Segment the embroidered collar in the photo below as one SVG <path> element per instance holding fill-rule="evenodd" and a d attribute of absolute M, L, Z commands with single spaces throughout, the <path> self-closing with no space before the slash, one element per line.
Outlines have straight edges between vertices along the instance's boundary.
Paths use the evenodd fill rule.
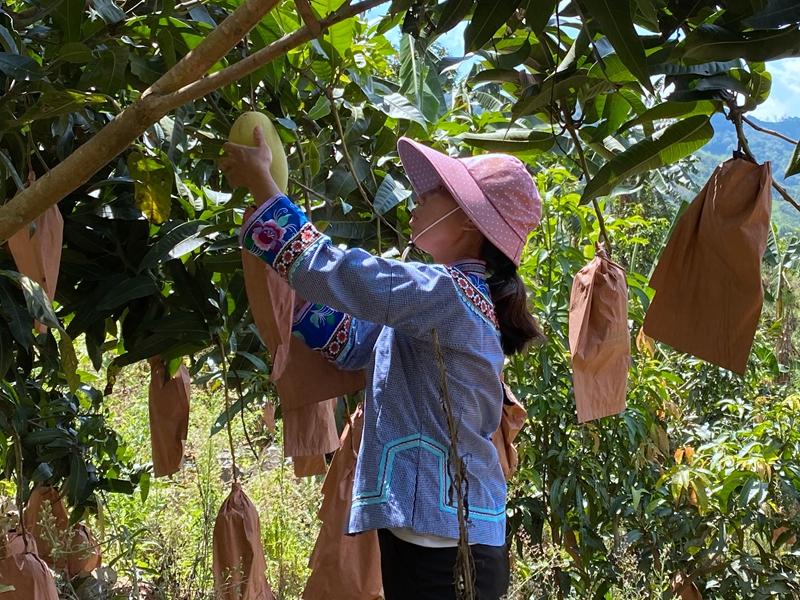
<path fill-rule="evenodd" d="M 465 274 L 476 275 L 482 278 L 486 278 L 486 267 L 485 262 L 475 259 L 465 258 L 467 259 L 460 259 L 446 265 L 450 268 L 455 268 Z"/>

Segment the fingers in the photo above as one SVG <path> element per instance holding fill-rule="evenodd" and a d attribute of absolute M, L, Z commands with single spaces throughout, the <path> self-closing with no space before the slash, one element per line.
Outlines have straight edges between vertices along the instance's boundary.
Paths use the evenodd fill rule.
<path fill-rule="evenodd" d="M 253 129 L 253 139 L 256 146 L 260 147 L 266 145 L 266 144 L 262 127 L 258 126 Z"/>

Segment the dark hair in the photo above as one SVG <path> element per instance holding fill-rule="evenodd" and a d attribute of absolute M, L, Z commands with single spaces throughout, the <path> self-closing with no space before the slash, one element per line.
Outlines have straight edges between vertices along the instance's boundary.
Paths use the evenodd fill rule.
<path fill-rule="evenodd" d="M 482 245 L 480 258 L 485 261 L 489 275 L 487 282 L 489 287 L 501 335 L 501 343 L 504 354 L 511 355 L 521 352 L 531 343 L 543 343 L 546 339 L 537 321 L 528 308 L 526 287 L 518 274 L 516 265 L 486 238 Z"/>

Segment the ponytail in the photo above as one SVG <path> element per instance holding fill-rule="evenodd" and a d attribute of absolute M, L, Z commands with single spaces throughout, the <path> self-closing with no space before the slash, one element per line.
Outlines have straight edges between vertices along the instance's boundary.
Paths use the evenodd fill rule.
<path fill-rule="evenodd" d="M 481 249 L 481 259 L 485 261 L 490 275 L 487 281 L 490 291 L 501 335 L 501 343 L 504 354 L 508 356 L 522 352 L 531 343 L 539 344 L 545 342 L 545 337 L 537 321 L 528 309 L 526 288 L 518 274 L 516 265 L 486 238 Z"/>

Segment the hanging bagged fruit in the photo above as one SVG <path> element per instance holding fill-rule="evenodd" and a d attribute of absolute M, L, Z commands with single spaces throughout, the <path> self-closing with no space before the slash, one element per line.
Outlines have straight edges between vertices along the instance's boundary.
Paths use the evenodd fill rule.
<path fill-rule="evenodd" d="M 267 581 L 265 556 L 261 538 L 259 517 L 255 507 L 241 488 L 241 484 L 235 481 L 230 493 L 222 505 L 216 519 L 213 532 L 213 559 L 212 570 L 214 575 L 216 596 L 217 600 L 274 600 L 274 596 Z"/>
<path fill-rule="evenodd" d="M 334 418 L 332 397 L 356 392 L 365 386 L 364 371 L 344 371 L 338 369 L 321 355 L 308 347 L 291 331 L 295 302 L 295 293 L 282 278 L 256 256 L 243 250 L 242 261 L 247 296 L 254 322 L 272 357 L 271 378 L 275 384 L 280 399 L 284 424 L 284 451 L 286 456 L 301 458 L 295 464 L 295 475 L 300 476 L 325 473 L 324 461 L 319 457 L 336 449 L 339 441 Z M 245 220 L 252 214 L 251 210 L 245 212 Z"/>
<path fill-rule="evenodd" d="M 627 286 L 625 272 L 620 266 L 610 260 L 602 247 L 598 246 L 595 258 L 575 276 L 571 293 L 569 312 L 569 342 L 572 358 L 574 390 L 578 421 L 580 423 L 619 413 L 625 409 L 627 380 L 631 360 L 630 351 L 630 335 L 627 322 Z"/>
<path fill-rule="evenodd" d="M 705 186 L 680 217 L 652 275 L 650 285 L 656 293 L 648 309 L 643 327 L 646 334 L 679 350 L 740 374 L 745 370 L 761 311 L 763 296 L 760 268 L 767 242 L 770 224 L 772 176 L 769 163 L 761 165 L 742 159 L 732 159 L 718 166 Z"/>
<path fill-rule="evenodd" d="M 0 594 L 0 598 L 11 600 L 58 600 L 59 598 L 54 579 L 50 570 L 43 560 L 33 552 L 8 553 L 0 559 L 0 593 L 5 585 L 13 590 Z"/>
<path fill-rule="evenodd" d="M 518 457 L 514 442 L 518 434 L 524 425 L 527 416 L 527 412 L 523 405 L 516 398 L 508 385 L 503 382 L 504 399 L 500 425 L 493 435 L 492 440 L 497 452 L 506 481 L 515 473 L 518 465 Z"/>
<path fill-rule="evenodd" d="M 324 474 L 327 468 L 324 458 L 325 454 L 333 452 L 339 448 L 339 436 L 337 430 L 334 413 L 336 398 L 303 407 L 283 410 L 284 455 L 293 458 L 295 476 L 300 477 Z"/>
<path fill-rule="evenodd" d="M 358 451 L 360 446 L 363 427 L 363 411 L 360 406 L 345 426 L 342 434 L 340 448 L 335 454 L 322 488 L 323 500 L 318 514 L 322 526 L 308 564 L 312 571 L 302 596 L 304 600 L 376 600 L 382 597 L 382 582 L 377 532 L 373 530 L 352 536 L 345 534 L 352 500 L 352 490 Z"/>
<path fill-rule="evenodd" d="M 182 463 L 188 431 L 190 400 L 190 378 L 185 365 L 181 364 L 176 376 L 170 377 L 166 365 L 160 357 L 150 358 L 151 378 L 149 389 L 149 414 L 153 467 L 155 477 L 171 475 L 179 470 Z"/>
<path fill-rule="evenodd" d="M 66 509 L 62 499 L 55 488 L 47 486 L 37 486 L 31 494 L 24 512 L 25 529 L 31 533 L 35 541 L 39 557 L 48 565 L 58 571 L 65 571 L 70 577 L 91 572 L 101 564 L 101 553 L 99 545 L 87 527 L 80 523 L 70 527 Z M 57 542 L 56 547 L 51 543 L 53 539 Z"/>
<path fill-rule="evenodd" d="M 12 529 L 6 534 L 5 551 L 6 556 L 14 554 L 22 554 L 26 552 L 30 552 L 38 555 L 38 550 L 35 539 L 30 531 L 26 531 L 24 535 L 18 530 Z"/>
<path fill-rule="evenodd" d="M 40 284 L 50 300 L 54 300 L 60 265 L 63 241 L 63 219 L 57 205 L 53 205 L 33 221 L 31 225 L 23 227 L 8 239 L 8 246 L 19 272 Z M 46 331 L 46 326 L 38 322 L 34 325 L 41 332 Z"/>

